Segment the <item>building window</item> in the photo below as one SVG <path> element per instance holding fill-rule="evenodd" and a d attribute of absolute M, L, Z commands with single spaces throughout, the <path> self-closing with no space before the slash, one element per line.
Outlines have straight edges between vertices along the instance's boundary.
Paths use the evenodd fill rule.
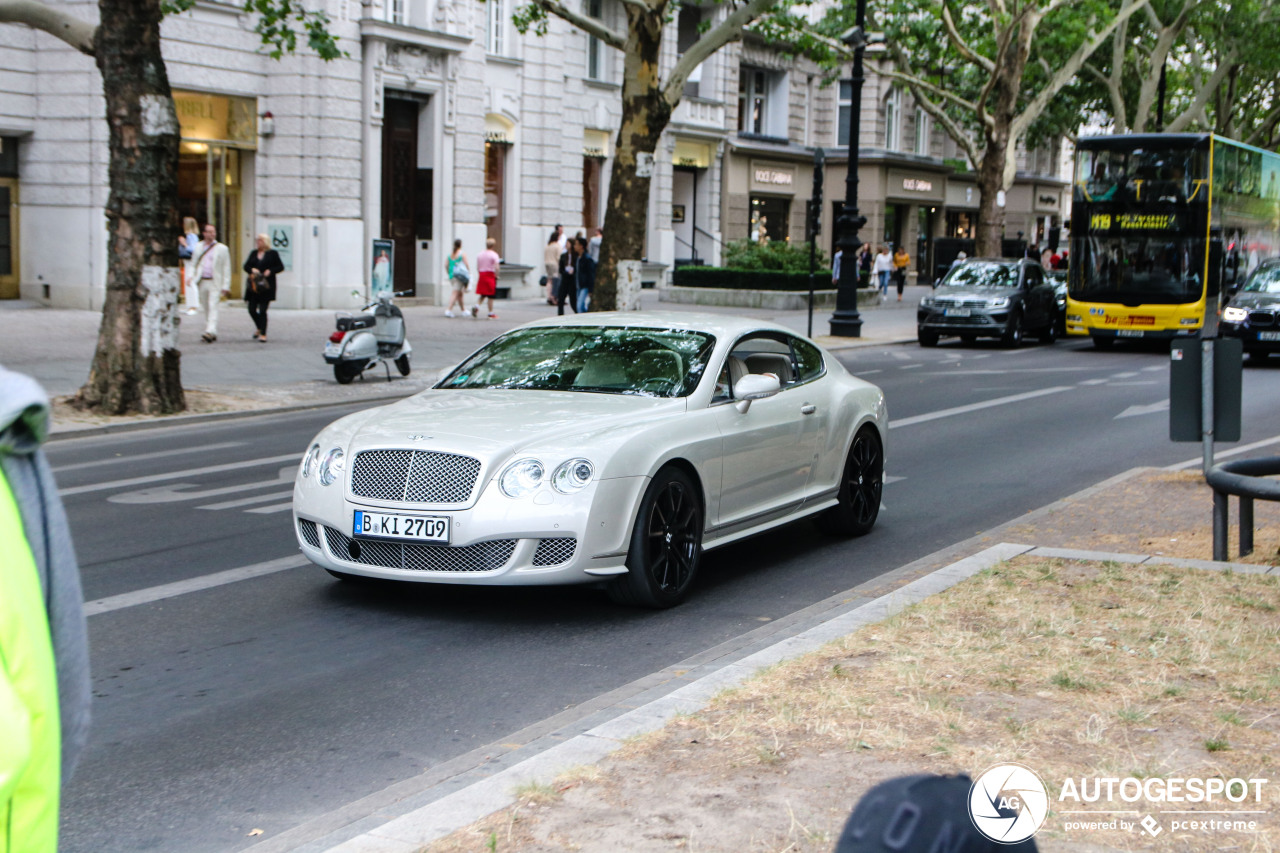
<path fill-rule="evenodd" d="M 486 5 L 488 16 L 487 43 L 486 48 L 488 53 L 499 56 L 506 55 L 507 40 L 506 35 L 506 0 L 487 0 Z"/>
<path fill-rule="evenodd" d="M 599 219 L 601 182 L 604 161 L 602 157 L 588 155 L 583 158 L 583 223 L 587 229 L 587 235 L 592 234 L 591 230 L 601 224 Z"/>
<path fill-rule="evenodd" d="M 849 125 L 852 108 L 852 81 L 844 80 L 839 81 L 838 106 L 837 145 L 846 147 L 849 143 Z"/>
<path fill-rule="evenodd" d="M 741 133 L 786 138 L 786 80 L 785 75 L 743 65 L 740 69 L 738 101 L 738 115 L 737 130 Z"/>
<path fill-rule="evenodd" d="M 884 113 L 885 117 L 885 127 L 884 144 L 886 149 L 892 151 L 898 150 L 900 142 L 899 132 L 900 128 L 901 98 L 900 90 L 892 89 L 885 101 Z"/>
<path fill-rule="evenodd" d="M 789 241 L 789 220 L 791 200 L 784 198 L 757 196 L 751 196 L 750 201 L 750 221 L 748 239 L 753 242 Z"/>
<path fill-rule="evenodd" d="M 681 56 L 695 44 L 701 36 L 700 28 L 703 13 L 700 8 L 690 5 L 682 5 L 679 11 L 677 45 L 677 54 Z M 684 87 L 683 93 L 684 97 L 697 97 L 700 93 L 700 88 L 702 65 L 699 65 L 690 75 Z"/>
<path fill-rule="evenodd" d="M 604 44 L 594 36 L 588 36 L 587 67 L 587 75 L 589 79 L 599 81 L 605 79 L 604 55 Z M 603 0 L 588 0 L 586 7 L 586 12 L 589 17 L 598 20 L 603 20 Z"/>
<path fill-rule="evenodd" d="M 405 12 L 406 4 L 406 0 L 390 0 L 387 7 L 390 22 L 395 24 L 402 25 L 406 24 L 406 16 Z"/>
<path fill-rule="evenodd" d="M 930 137 L 929 116 L 922 108 L 917 107 L 915 111 L 915 138 L 914 153 L 921 156 L 929 156 L 929 141 Z"/>
<path fill-rule="evenodd" d="M 509 144 L 504 142 L 489 141 L 485 142 L 485 181 L 484 186 L 485 208 L 484 214 L 487 236 L 495 239 L 498 243 L 498 252 L 502 254 L 503 236 L 503 215 L 505 204 L 505 170 Z"/>

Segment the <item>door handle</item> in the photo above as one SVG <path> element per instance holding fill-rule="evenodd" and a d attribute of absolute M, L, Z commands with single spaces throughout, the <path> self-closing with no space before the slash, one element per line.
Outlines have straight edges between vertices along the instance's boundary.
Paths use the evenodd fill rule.
<path fill-rule="evenodd" d="M 808 403 L 802 405 L 800 410 L 802 415 L 810 415 L 816 412 L 816 405 Z"/>

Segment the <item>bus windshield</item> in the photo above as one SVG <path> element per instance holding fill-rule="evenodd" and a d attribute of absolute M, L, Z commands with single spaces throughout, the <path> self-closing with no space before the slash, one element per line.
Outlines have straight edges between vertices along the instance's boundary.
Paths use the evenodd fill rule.
<path fill-rule="evenodd" d="M 1193 241 L 1174 235 L 1151 236 L 1092 236 L 1079 242 L 1071 264 L 1079 266 L 1079 274 L 1070 283 L 1070 295 L 1076 300 L 1134 305 L 1147 304 L 1187 304 L 1199 301 L 1202 291 L 1201 280 L 1202 258 Z"/>
<path fill-rule="evenodd" d="M 1207 194 L 1201 189 L 1202 179 L 1207 177 L 1202 151 L 1188 148 L 1156 147 L 1134 148 L 1126 150 L 1092 149 L 1082 146 L 1076 154 L 1076 193 L 1084 192 L 1083 201 L 1112 201 L 1167 202 L 1206 201 Z"/>

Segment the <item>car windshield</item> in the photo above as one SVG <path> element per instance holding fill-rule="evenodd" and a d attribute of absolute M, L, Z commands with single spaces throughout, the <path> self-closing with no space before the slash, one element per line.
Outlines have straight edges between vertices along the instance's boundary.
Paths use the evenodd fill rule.
<path fill-rule="evenodd" d="M 497 338 L 472 356 L 435 387 L 442 389 L 519 389 L 587 392 L 658 397 L 680 397 L 690 394 L 702 377 L 715 342 L 713 335 L 681 329 L 585 326 L 523 328 Z"/>
<path fill-rule="evenodd" d="M 961 264 L 952 269 L 942 284 L 948 287 L 972 287 L 983 288 L 998 287 L 1011 288 L 1017 286 L 1017 267 L 1012 264 L 976 261 Z"/>
<path fill-rule="evenodd" d="M 1267 264 L 1256 269 L 1252 274 L 1242 289 L 1247 292 L 1272 293 L 1280 293 L 1280 264 Z"/>

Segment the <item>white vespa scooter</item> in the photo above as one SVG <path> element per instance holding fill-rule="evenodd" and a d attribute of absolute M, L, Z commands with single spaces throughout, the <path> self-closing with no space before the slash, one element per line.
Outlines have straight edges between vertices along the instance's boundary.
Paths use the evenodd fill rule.
<path fill-rule="evenodd" d="M 325 362 L 333 365 L 335 379 L 341 384 L 349 384 L 366 370 L 381 364 L 387 369 L 387 380 L 391 381 L 389 362 L 394 362 L 400 375 L 409 376 L 411 346 L 407 340 L 403 315 L 392 299 L 400 294 L 384 291 L 362 309 L 362 313 L 354 315 L 344 311 L 336 313 L 336 330 L 330 336 L 324 351 Z"/>

